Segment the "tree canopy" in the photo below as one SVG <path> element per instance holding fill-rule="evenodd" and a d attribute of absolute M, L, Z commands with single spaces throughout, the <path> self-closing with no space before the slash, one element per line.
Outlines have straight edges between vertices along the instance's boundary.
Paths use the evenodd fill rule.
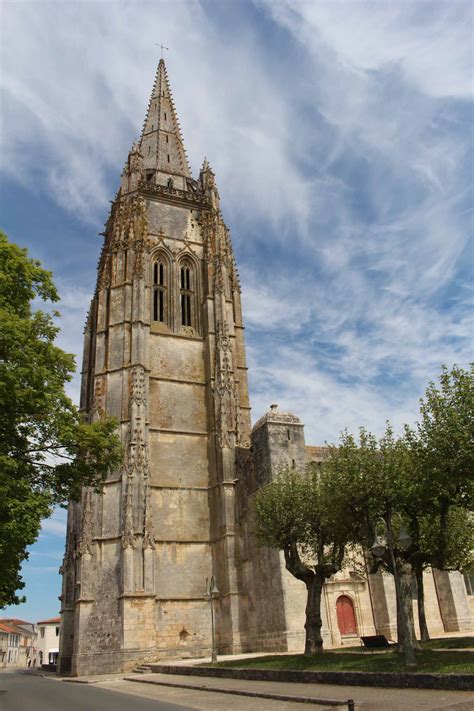
<path fill-rule="evenodd" d="M 50 273 L 37 261 L 28 257 L 27 251 L 10 242 L 0 231 L 0 410 L 0 512 L 0 608 L 21 601 L 16 592 L 24 586 L 20 574 L 21 562 L 28 557 L 26 548 L 36 540 L 42 519 L 50 514 L 53 506 L 78 497 L 82 486 L 87 485 L 100 489 L 107 472 L 120 464 L 122 457 L 122 447 L 116 433 L 116 422 L 109 417 L 91 424 L 85 421 L 63 389 L 75 370 L 74 356 L 61 350 L 54 342 L 60 329 L 56 322 L 59 313 L 53 310 L 49 312 L 33 308 L 36 299 L 53 305 L 60 299 Z"/>
<path fill-rule="evenodd" d="M 341 569 L 349 536 L 350 519 L 335 518 L 332 503 L 331 483 L 323 470 L 311 467 L 303 472 L 283 468 L 275 479 L 257 493 L 255 503 L 257 538 L 262 544 L 283 551 L 287 570 L 296 578 L 304 583 L 307 589 L 305 654 L 309 655 L 323 651 L 323 642 L 321 632 L 321 595 L 324 581 Z"/>
<path fill-rule="evenodd" d="M 256 495 L 257 536 L 262 544 L 285 551 L 286 569 L 307 584 L 309 601 L 311 593 L 307 583 L 317 578 L 322 582 L 340 569 L 343 563 L 345 545 L 354 550 L 361 546 L 366 552 L 374 574 L 380 568 L 394 575 L 396 569 L 400 587 L 399 602 L 405 612 L 397 608 L 399 648 L 416 647 L 412 600 L 414 579 L 418 587 L 420 629 L 424 639 L 428 638 L 423 603 L 423 568 L 430 566 L 446 570 L 463 570 L 471 567 L 473 562 L 474 538 L 472 522 L 474 462 L 474 369 L 466 370 L 455 366 L 450 370 L 443 367 L 438 384 L 430 383 L 420 404 L 420 422 L 413 428 L 406 426 L 401 436 L 396 436 L 389 423 L 380 439 L 361 427 L 358 438 L 346 431 L 342 433 L 338 444 L 330 446 L 322 470 L 302 473 L 287 470 Z M 380 559 L 371 555 L 371 544 L 387 535 L 388 527 L 394 539 L 394 558 L 387 545 Z M 309 653 L 320 650 L 321 641 L 316 634 L 317 643 Z M 302 552 L 310 553 L 311 564 L 300 556 Z M 405 527 L 410 538 L 400 535 Z M 315 604 L 307 606 L 307 612 L 315 609 Z M 400 620 L 404 618 L 408 623 L 402 627 Z"/>

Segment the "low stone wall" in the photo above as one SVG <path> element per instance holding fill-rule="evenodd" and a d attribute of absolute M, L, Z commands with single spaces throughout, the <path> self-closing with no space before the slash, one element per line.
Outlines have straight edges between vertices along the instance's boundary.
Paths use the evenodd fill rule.
<path fill-rule="evenodd" d="M 178 666 L 158 664 L 151 664 L 151 670 L 155 673 L 251 680 L 282 682 L 316 683 L 394 688 L 416 688 L 440 690 L 474 690 L 474 674 L 442 674 L 420 673 L 368 672 L 330 672 L 254 669 L 195 666 Z"/>
<path fill-rule="evenodd" d="M 42 664 L 41 667 L 42 670 L 52 672 L 56 672 L 57 670 L 57 665 L 55 664 Z"/>

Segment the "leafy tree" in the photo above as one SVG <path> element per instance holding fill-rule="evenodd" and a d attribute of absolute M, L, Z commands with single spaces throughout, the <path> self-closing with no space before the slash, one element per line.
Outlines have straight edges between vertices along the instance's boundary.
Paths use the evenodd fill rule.
<path fill-rule="evenodd" d="M 361 427 L 358 442 L 354 436 L 346 432 L 342 433 L 338 446 L 330 446 L 330 455 L 324 465 L 327 475 L 333 484 L 333 506 L 338 515 L 352 520 L 352 545 L 359 544 L 367 551 L 371 562 L 370 572 L 375 573 L 381 568 L 394 575 L 393 561 L 388 545 L 381 559 L 371 555 L 371 547 L 375 539 L 384 537 L 389 526 L 394 528 L 394 558 L 400 584 L 400 598 L 397 602 L 398 647 L 400 651 L 417 647 L 414 625 L 411 593 L 413 576 L 411 558 L 414 548 L 413 544 L 407 547 L 400 541 L 401 522 L 396 514 L 403 516 L 405 498 L 410 495 L 407 486 L 411 479 L 407 475 L 407 452 L 403 439 L 395 437 L 391 426 L 387 424 L 384 435 L 379 439 Z M 406 635 L 401 624 L 401 611 L 398 604 L 403 604 L 408 627 Z"/>
<path fill-rule="evenodd" d="M 0 534 L 0 607 L 22 601 L 15 592 L 25 586 L 19 573 L 21 562 L 28 557 L 26 547 L 36 540 L 42 519 L 50 514 L 53 506 L 78 496 L 82 486 L 89 485 L 99 490 L 108 470 L 121 464 L 122 448 L 116 433 L 116 424 L 111 417 L 91 424 L 83 421 L 77 409 L 65 393 L 64 386 L 75 370 L 74 357 L 64 352 L 54 344 L 59 329 L 54 320 L 60 314 L 31 309 L 35 297 L 47 302 L 57 302 L 59 297 L 50 272 L 43 269 L 38 261 L 28 258 L 27 251 L 13 244 L 0 231 L 0 412 Z"/>
<path fill-rule="evenodd" d="M 405 427 L 405 439 L 409 460 L 410 475 L 416 483 L 416 495 L 406 501 L 406 513 L 410 521 L 410 529 L 418 549 L 411 558 L 417 582 L 418 612 L 422 641 L 430 640 L 424 608 L 423 569 L 429 566 L 446 570 L 461 570 L 472 565 L 472 552 L 474 548 L 472 517 L 474 497 L 474 368 L 471 364 L 469 371 L 455 366 L 450 371 L 443 366 L 438 386 L 431 382 L 420 402 L 421 419 L 414 429 Z"/>
<path fill-rule="evenodd" d="M 305 656 L 322 652 L 323 644 L 321 633 L 321 597 L 324 582 L 342 568 L 348 533 L 346 526 L 332 516 L 331 497 L 331 485 L 323 471 L 314 468 L 302 473 L 284 468 L 276 479 L 258 491 L 255 500 L 256 524 L 256 535 L 261 544 L 283 551 L 287 570 L 296 578 L 304 583 L 307 588 Z"/>
<path fill-rule="evenodd" d="M 362 428 L 358 442 L 349 433 L 343 433 L 339 446 L 331 448 L 326 467 L 334 484 L 334 506 L 354 520 L 354 540 L 368 550 L 379 532 L 377 523 L 382 518 L 388 524 L 395 512 L 399 514 L 411 537 L 411 545 L 405 548 L 396 542 L 395 558 L 401 583 L 402 601 L 409 624 L 409 644 L 416 648 L 411 594 L 414 575 L 417 582 L 419 619 L 422 639 L 429 639 L 424 612 L 423 569 L 429 566 L 447 570 L 462 569 L 471 565 L 474 545 L 472 518 L 474 456 L 473 417 L 473 372 L 455 367 L 450 371 L 443 367 L 439 389 L 431 382 L 421 402 L 421 420 L 414 430 L 406 426 L 403 437 L 395 438 L 389 425 L 380 441 Z M 380 561 L 373 560 L 372 573 L 381 566 L 390 573 L 395 572 L 388 549 Z M 399 649 L 406 643 L 400 623 L 400 610 L 397 610 Z"/>

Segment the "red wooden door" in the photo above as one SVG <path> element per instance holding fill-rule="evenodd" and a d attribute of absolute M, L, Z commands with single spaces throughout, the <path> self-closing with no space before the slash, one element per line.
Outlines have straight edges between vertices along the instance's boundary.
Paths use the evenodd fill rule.
<path fill-rule="evenodd" d="M 338 625 L 341 636 L 353 635 L 357 635 L 357 628 L 353 604 L 351 599 L 347 596 L 340 596 L 336 603 L 336 608 Z"/>

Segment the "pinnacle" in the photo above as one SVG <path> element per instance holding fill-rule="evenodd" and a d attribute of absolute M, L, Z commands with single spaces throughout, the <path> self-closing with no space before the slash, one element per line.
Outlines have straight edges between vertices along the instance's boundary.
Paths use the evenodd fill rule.
<path fill-rule="evenodd" d="M 163 173 L 168 176 L 176 176 L 191 177 L 191 173 L 183 143 L 180 127 L 169 83 L 164 59 L 160 59 L 158 65 L 139 144 L 140 152 L 143 157 L 143 166 L 145 170 Z"/>

